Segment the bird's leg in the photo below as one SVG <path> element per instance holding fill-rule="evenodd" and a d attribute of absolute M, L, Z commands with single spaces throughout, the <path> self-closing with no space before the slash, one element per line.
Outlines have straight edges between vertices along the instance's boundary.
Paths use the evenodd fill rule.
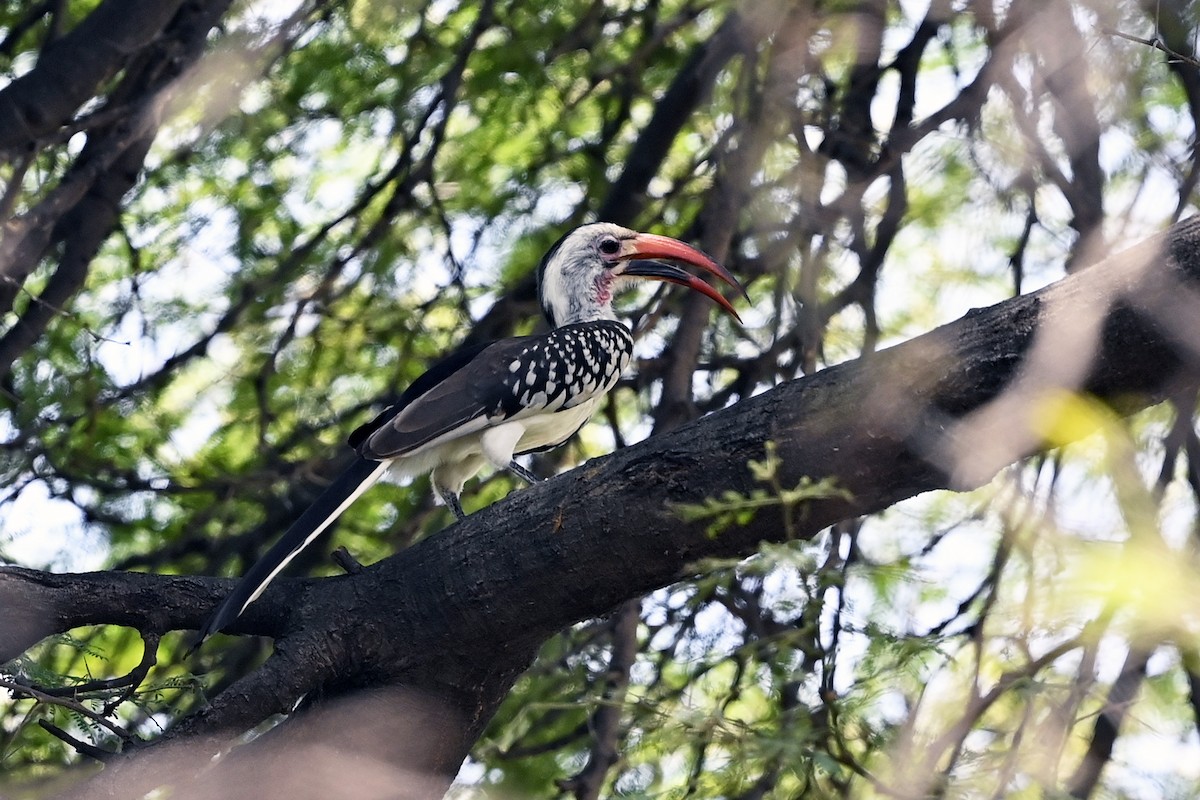
<path fill-rule="evenodd" d="M 458 521 L 464 520 L 467 517 L 462 508 L 458 495 L 435 484 L 436 490 L 446 506 L 450 509 Z"/>
<path fill-rule="evenodd" d="M 542 479 L 537 476 L 529 470 L 512 459 L 507 466 L 507 470 L 518 477 L 530 484 L 534 484 L 539 483 Z"/>

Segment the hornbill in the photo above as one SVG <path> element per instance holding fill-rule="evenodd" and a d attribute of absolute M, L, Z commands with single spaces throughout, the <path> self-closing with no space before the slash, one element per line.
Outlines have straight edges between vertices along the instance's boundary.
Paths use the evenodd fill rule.
<path fill-rule="evenodd" d="M 199 642 L 231 624 L 297 554 L 312 542 L 369 487 L 388 473 L 401 478 L 429 473 L 436 492 L 459 520 L 465 517 L 458 498 L 466 481 L 487 465 L 508 471 L 531 483 L 538 479 L 514 460 L 514 456 L 549 449 L 566 442 L 592 415 L 603 396 L 613 388 L 632 358 L 632 331 L 616 319 L 612 306 L 613 290 L 621 279 L 641 278 L 682 284 L 707 296 L 738 319 L 733 305 L 708 283 L 667 261 L 681 262 L 708 271 L 745 294 L 735 277 L 705 254 L 673 238 L 633 231 L 608 222 L 580 226 L 559 239 L 541 260 L 537 273 L 539 303 L 552 329 L 547 333 L 506 339 L 462 349 L 435 364 L 408 387 L 394 404 L 350 435 L 349 443 L 359 455 L 251 568 L 205 623 Z"/>

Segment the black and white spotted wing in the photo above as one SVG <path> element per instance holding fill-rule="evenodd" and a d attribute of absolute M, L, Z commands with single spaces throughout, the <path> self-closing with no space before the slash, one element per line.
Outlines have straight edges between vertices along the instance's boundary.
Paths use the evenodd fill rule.
<path fill-rule="evenodd" d="M 426 386 L 413 385 L 393 407 L 354 433 L 349 441 L 364 458 L 379 460 L 401 457 L 444 437 L 462 436 L 505 421 L 571 409 L 612 389 L 630 360 L 633 336 L 620 322 L 604 320 L 564 326 L 542 335 L 503 340 L 441 361 L 421 377 Z"/>

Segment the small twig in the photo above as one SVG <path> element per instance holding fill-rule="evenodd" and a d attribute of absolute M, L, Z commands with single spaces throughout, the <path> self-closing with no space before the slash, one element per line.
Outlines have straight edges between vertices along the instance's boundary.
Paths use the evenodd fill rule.
<path fill-rule="evenodd" d="M 1103 28 L 1102 32 L 1108 35 L 1118 37 L 1156 49 L 1171 57 L 1189 65 L 1200 68 L 1200 61 L 1194 57 L 1174 50 L 1168 46 L 1158 37 L 1148 39 L 1125 33 L 1115 29 Z"/>
<path fill-rule="evenodd" d="M 352 575 L 361 573 L 364 569 L 363 565 L 349 552 L 345 546 L 340 546 L 332 552 L 331 556 L 332 560 L 348 574 Z"/>
<path fill-rule="evenodd" d="M 38 723 L 41 728 L 70 746 L 81 754 L 102 762 L 116 754 L 115 752 L 87 743 L 72 736 L 59 727 L 44 719 L 39 719 Z"/>
<path fill-rule="evenodd" d="M 0 198 L 0 220 L 7 220 L 11 215 L 21 191 L 24 177 L 28 169 L 33 162 L 33 155 L 27 153 L 20 157 L 13 167 L 13 171 L 9 179 L 8 184 Z"/>
<path fill-rule="evenodd" d="M 144 651 L 142 658 L 138 665 L 125 676 L 128 681 L 125 691 L 105 705 L 104 710 L 105 715 L 112 714 L 116 707 L 128 700 L 134 693 L 145 679 L 150 671 L 157 663 L 157 651 L 160 638 L 156 633 L 142 634 Z"/>
<path fill-rule="evenodd" d="M 127 688 L 118 698 L 109 701 L 104 708 L 105 715 L 111 714 L 115 707 L 129 698 L 145 678 L 150 670 L 157 662 L 158 634 L 142 634 L 144 649 L 142 660 L 126 675 L 113 678 L 96 680 L 68 686 L 40 688 L 44 694 L 54 697 L 77 697 L 84 694 L 107 691 L 118 688 Z"/>
<path fill-rule="evenodd" d="M 24 694 L 37 701 L 59 706 L 79 714 L 91 720 L 119 738 L 123 741 L 133 741 L 133 735 L 122 727 L 111 722 L 103 715 L 89 708 L 82 703 L 71 698 L 55 696 L 37 688 L 0 677 L 0 688 L 7 689 L 11 692 Z"/>
<path fill-rule="evenodd" d="M 102 342 L 126 346 L 131 345 L 132 341 L 116 339 L 104 336 L 82 322 L 82 315 L 49 302 L 34 293 L 24 286 L 23 282 L 9 275 L 0 275 L 0 281 L 11 285 L 17 293 L 26 295 L 31 303 L 44 307 L 56 315 L 74 320 L 80 323 L 82 331 L 93 339 L 96 343 Z"/>

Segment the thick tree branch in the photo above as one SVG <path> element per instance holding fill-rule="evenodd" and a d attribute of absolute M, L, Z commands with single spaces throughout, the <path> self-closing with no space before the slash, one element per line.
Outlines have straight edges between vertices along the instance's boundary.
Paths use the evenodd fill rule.
<path fill-rule="evenodd" d="M 440 722 L 422 733 L 429 749 L 423 767 L 449 776 L 544 638 L 572 622 L 604 613 L 627 599 L 694 573 L 700 558 L 751 555 L 761 542 L 810 537 L 836 521 L 878 511 L 924 491 L 975 486 L 1006 465 L 1042 447 L 1045 400 L 1067 391 L 1087 391 L 1125 414 L 1155 402 L 1198 373 L 1197 287 L 1200 283 L 1200 225 L 1194 217 L 1155 239 L 1045 289 L 986 308 L 872 357 L 824 370 L 520 492 L 465 521 L 355 575 L 318 580 L 278 580 L 232 629 L 277 637 L 277 656 L 167 735 L 172 740 L 249 728 L 303 693 L 346 694 L 369 686 L 405 687 L 437 702 Z M 227 580 L 108 573 L 62 577 L 11 568 L 0 572 L 0 659 L 10 657 L 48 633 L 90 623 L 129 624 L 151 632 L 194 627 L 230 584 Z M 680 506 L 761 489 L 747 464 L 762 458 L 768 442 L 774 442 L 782 462 L 776 479 L 792 487 L 806 478 L 834 480 L 841 494 L 807 502 L 786 524 L 783 505 L 761 508 L 749 522 L 708 534 L 708 520 L 685 521 Z M 105 771 L 111 788 L 119 785 L 119 769 Z"/>
<path fill-rule="evenodd" d="M 157 37 L 183 4 L 180 0 L 165 3 L 158 0 L 108 0 L 97 7 L 70 32 L 47 47 L 39 59 L 37 67 L 13 81 L 0 92 L 0 154 L 18 150 L 24 145 L 48 135 L 70 118 L 73 113 L 96 94 L 98 88 L 125 66 L 126 62 Z"/>

